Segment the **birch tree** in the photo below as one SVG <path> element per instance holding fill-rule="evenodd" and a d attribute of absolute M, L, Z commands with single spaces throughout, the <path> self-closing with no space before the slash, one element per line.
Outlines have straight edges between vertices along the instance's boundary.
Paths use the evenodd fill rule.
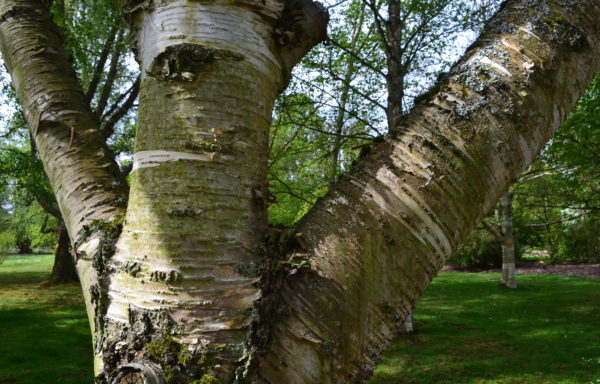
<path fill-rule="evenodd" d="M 284 87 L 294 65 L 312 46 L 325 39 L 327 16 L 322 7 L 308 0 L 216 2 L 181 1 L 126 1 L 122 8 L 133 28 L 142 75 L 136 144 L 130 187 L 123 179 L 62 50 L 60 36 L 43 3 L 33 0 L 6 0 L 0 3 L 0 47 L 69 232 L 92 328 L 97 383 L 231 383 L 352 383 L 368 378 L 382 350 L 402 324 L 404 317 L 450 254 L 540 150 L 564 118 L 600 66 L 600 5 L 597 1 L 527 0 L 506 2 L 479 39 L 431 94 L 424 98 L 392 133 L 355 164 L 295 227 L 281 233 L 267 228 L 265 196 L 269 118 L 275 98 Z"/>

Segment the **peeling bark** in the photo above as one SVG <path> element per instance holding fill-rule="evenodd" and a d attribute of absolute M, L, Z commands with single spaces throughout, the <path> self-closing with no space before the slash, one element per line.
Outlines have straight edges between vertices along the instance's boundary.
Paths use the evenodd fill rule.
<path fill-rule="evenodd" d="M 292 268 L 279 287 L 273 290 L 271 302 L 284 302 L 276 312 L 282 314 L 272 326 L 271 344 L 257 362 L 258 376 L 256 382 L 281 383 L 359 383 L 369 378 L 382 350 L 401 327 L 412 306 L 447 258 L 506 190 L 513 178 L 525 169 L 564 119 L 600 66 L 600 3 L 593 1 L 566 2 L 562 1 L 509 1 L 489 24 L 484 34 L 453 68 L 448 78 L 423 100 L 403 122 L 398 134 L 388 137 L 367 155 L 324 197 L 294 230 L 302 240 L 287 260 L 303 260 L 301 268 Z"/>
<path fill-rule="evenodd" d="M 8 0 L 0 2 L 0 47 L 5 64 L 10 74 L 37 149 L 54 192 L 74 249 L 76 266 L 83 289 L 88 315 L 96 347 L 102 336 L 105 293 L 104 280 L 105 263 L 112 255 L 112 248 L 119 231 L 107 231 L 105 224 L 123 215 L 127 199 L 127 186 L 99 131 L 98 123 L 93 117 L 82 90 L 62 48 L 60 34 L 50 18 L 47 7 L 41 2 L 32 0 Z"/>
<path fill-rule="evenodd" d="M 266 171 L 268 148 L 268 132 L 274 101 L 289 77 L 291 68 L 312 46 L 325 38 L 326 17 L 321 8 L 309 1 L 251 3 L 209 3 L 182 1 L 165 1 L 158 3 L 129 3 L 125 8 L 132 25 L 142 72 L 138 123 L 129 202 L 125 224 L 110 267 L 114 272 L 111 277 L 102 355 L 104 376 L 111 380 L 132 365 L 158 364 L 167 383 L 184 383 L 207 376 L 229 383 L 242 375 L 244 361 L 249 353 L 246 343 L 255 301 L 262 295 L 257 284 L 265 257 L 266 207 Z"/>

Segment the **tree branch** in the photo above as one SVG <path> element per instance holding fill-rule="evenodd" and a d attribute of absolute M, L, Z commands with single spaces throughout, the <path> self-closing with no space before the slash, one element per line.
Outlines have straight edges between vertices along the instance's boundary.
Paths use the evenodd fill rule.
<path fill-rule="evenodd" d="M 88 103 L 91 103 L 101 79 L 108 56 L 115 40 L 116 34 L 116 28 L 117 27 L 113 26 L 106 41 L 103 47 L 99 58 L 96 64 L 90 83 L 86 92 L 85 97 Z"/>
<path fill-rule="evenodd" d="M 286 0 L 282 18 L 283 21 L 293 18 L 294 22 L 293 31 L 286 31 L 276 27 L 276 32 L 282 36 L 276 40 L 280 47 L 280 55 L 284 73 L 283 74 L 285 79 L 289 80 L 292 70 L 297 63 L 305 56 L 307 52 L 320 42 L 328 41 L 327 32 L 327 26 L 329 19 L 328 11 L 319 3 L 311 0 Z"/>
<path fill-rule="evenodd" d="M 124 215 L 128 188 L 100 132 L 96 118 L 92 114 L 88 103 L 74 71 L 63 50 L 61 34 L 51 20 L 48 10 L 37 0 L 5 0 L 0 2 L 0 49 L 6 67 L 10 74 L 37 149 L 54 192 L 77 256 L 77 270 L 80 275 L 92 331 L 95 336 L 101 335 L 103 329 L 104 305 L 107 284 L 103 262 L 110 257 L 110 247 L 105 249 L 104 244 L 115 244 L 120 231 L 109 231 L 100 230 L 91 236 L 88 230 L 95 221 L 113 222 Z M 95 299 L 87 293 L 96 292 Z"/>
<path fill-rule="evenodd" d="M 358 55 L 338 42 L 334 39 L 330 39 L 331 44 L 339 48 L 354 58 L 367 68 L 374 72 L 378 74 L 383 78 L 386 78 L 387 76 L 385 73 L 378 69 L 371 63 L 368 62 Z"/>
<path fill-rule="evenodd" d="M 485 230 L 489 233 L 494 237 L 501 240 L 502 236 L 501 229 L 494 225 L 494 226 L 490 224 L 484 219 L 485 220 L 482 220 L 480 224 L 484 230 Z"/>
<path fill-rule="evenodd" d="M 424 97 L 402 121 L 400 130 L 372 148 L 293 229 L 303 241 L 289 244 L 292 250 L 280 257 L 286 261 L 292 256 L 303 259 L 302 267 L 290 269 L 271 290 L 273 296 L 262 298 L 266 303 L 282 302 L 286 313 L 271 322 L 271 342 L 258 362 L 259 378 L 267 382 L 321 383 L 360 382 L 367 378 L 386 343 L 394 337 L 425 288 L 450 254 L 456 249 L 509 186 L 510 182 L 532 161 L 571 109 L 600 66 L 600 4 L 595 0 L 584 0 L 567 6 L 559 0 L 548 0 L 548 13 L 513 0 L 508 2 L 489 24 L 486 31 L 429 96 Z M 552 38 L 554 26 L 543 20 L 561 18 L 561 31 L 575 38 L 571 41 Z M 531 57 L 535 58 L 532 74 L 521 69 Z M 536 39 L 521 30 L 532 26 L 536 31 Z"/>
<path fill-rule="evenodd" d="M 121 119 L 127 114 L 134 104 L 138 96 L 141 80 L 139 75 L 138 77 L 127 92 L 129 96 L 125 102 L 111 115 L 106 122 L 102 127 L 103 136 L 106 138 L 110 137 L 114 132 L 114 128 L 117 123 Z"/>
<path fill-rule="evenodd" d="M 123 31 L 124 30 L 120 29 L 117 35 L 115 49 L 112 54 L 109 70 L 103 86 L 101 95 L 98 102 L 95 112 L 97 117 L 100 118 L 102 115 L 105 109 L 116 79 L 118 73 L 119 61 L 121 57 L 122 53 Z"/>
<path fill-rule="evenodd" d="M 572 217 L 556 220 L 551 222 L 543 223 L 537 223 L 524 225 L 517 228 L 514 230 L 518 230 L 526 228 L 544 227 L 548 227 L 557 224 L 568 221 L 576 220 L 577 219 L 584 216 L 584 214 L 582 214 L 574 217 Z"/>

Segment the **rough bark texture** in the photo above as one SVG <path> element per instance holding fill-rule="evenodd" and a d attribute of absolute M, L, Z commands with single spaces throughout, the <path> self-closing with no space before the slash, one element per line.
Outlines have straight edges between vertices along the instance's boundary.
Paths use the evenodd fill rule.
<path fill-rule="evenodd" d="M 501 284 L 502 284 L 510 288 L 517 288 L 516 278 L 515 255 L 515 242 L 513 228 L 513 218 L 512 201 L 514 193 L 510 190 L 501 198 L 503 220 L 502 221 L 502 234 L 503 238 L 502 247 L 502 271 Z"/>
<path fill-rule="evenodd" d="M 113 250 L 114 242 L 118 234 L 118 217 L 123 215 L 127 197 L 127 186 L 120 176 L 118 167 L 109 152 L 92 115 L 76 76 L 63 51 L 59 32 L 51 21 L 47 8 L 43 2 L 32 0 L 8 0 L 0 2 L 0 47 L 5 64 L 10 74 L 37 148 L 55 195 L 76 255 L 76 266 L 82 285 L 92 332 L 97 342 L 102 336 L 105 293 L 105 265 Z"/>
<path fill-rule="evenodd" d="M 396 333 L 413 304 L 450 254 L 506 190 L 510 182 L 530 163 L 565 117 L 600 66 L 600 3 L 594 0 L 574 1 L 508 1 L 488 26 L 484 34 L 453 69 L 447 79 L 426 96 L 403 123 L 400 134 L 389 137 L 361 160 L 302 221 L 296 229 L 295 252 L 288 254 L 289 272 L 271 301 L 284 303 L 277 311 L 281 319 L 273 325 L 271 343 L 258 363 L 258 382 L 281 383 L 359 383 L 370 375 L 382 349 Z"/>
<path fill-rule="evenodd" d="M 158 364 L 167 383 L 184 383 L 203 377 L 214 377 L 229 383 L 243 374 L 242 361 L 247 352 L 246 343 L 255 301 L 262 295 L 257 283 L 265 256 L 266 212 L 266 173 L 269 125 L 275 98 L 284 87 L 293 66 L 312 46 L 325 38 L 326 13 L 310 1 L 253 3 L 163 1 L 128 3 L 124 9 L 133 27 L 142 74 L 136 143 L 127 216 L 111 267 L 115 272 L 111 277 L 102 355 L 105 376 L 111 379 L 139 364 L 146 366 Z"/>

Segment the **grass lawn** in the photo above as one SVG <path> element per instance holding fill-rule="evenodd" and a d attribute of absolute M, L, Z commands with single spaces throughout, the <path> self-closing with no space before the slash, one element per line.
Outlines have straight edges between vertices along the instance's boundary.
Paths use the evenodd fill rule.
<path fill-rule="evenodd" d="M 370 384 L 447 383 L 471 383 L 600 384 L 600 280 L 555 276 L 518 276 L 519 289 L 512 291 L 498 286 L 499 274 L 473 274 L 449 272 L 439 274 L 415 309 L 417 333 L 399 338 L 388 349 Z M 79 286 L 75 285 L 62 285 L 47 288 L 39 285 L 51 272 L 52 255 L 24 256 L 9 256 L 0 267 L 0 383 L 31 384 L 52 384 L 56 383 L 89 384 L 93 383 L 91 341 Z"/>
<path fill-rule="evenodd" d="M 31 384 L 89 384 L 93 383 L 91 338 L 80 286 L 73 284 L 44 287 L 39 284 L 49 276 L 53 261 L 53 255 L 27 255 L 23 256 L 11 255 L 0 266 L 0 383 Z"/>
<path fill-rule="evenodd" d="M 600 279 L 591 279 L 546 275 L 522 275 L 517 277 L 519 286 L 516 291 L 498 286 L 499 274 L 475 274 L 448 272 L 439 275 L 429 287 L 414 312 L 417 328 L 416 334 L 402 336 L 388 348 L 370 384 L 480 383 L 541 384 L 600 383 Z"/>

